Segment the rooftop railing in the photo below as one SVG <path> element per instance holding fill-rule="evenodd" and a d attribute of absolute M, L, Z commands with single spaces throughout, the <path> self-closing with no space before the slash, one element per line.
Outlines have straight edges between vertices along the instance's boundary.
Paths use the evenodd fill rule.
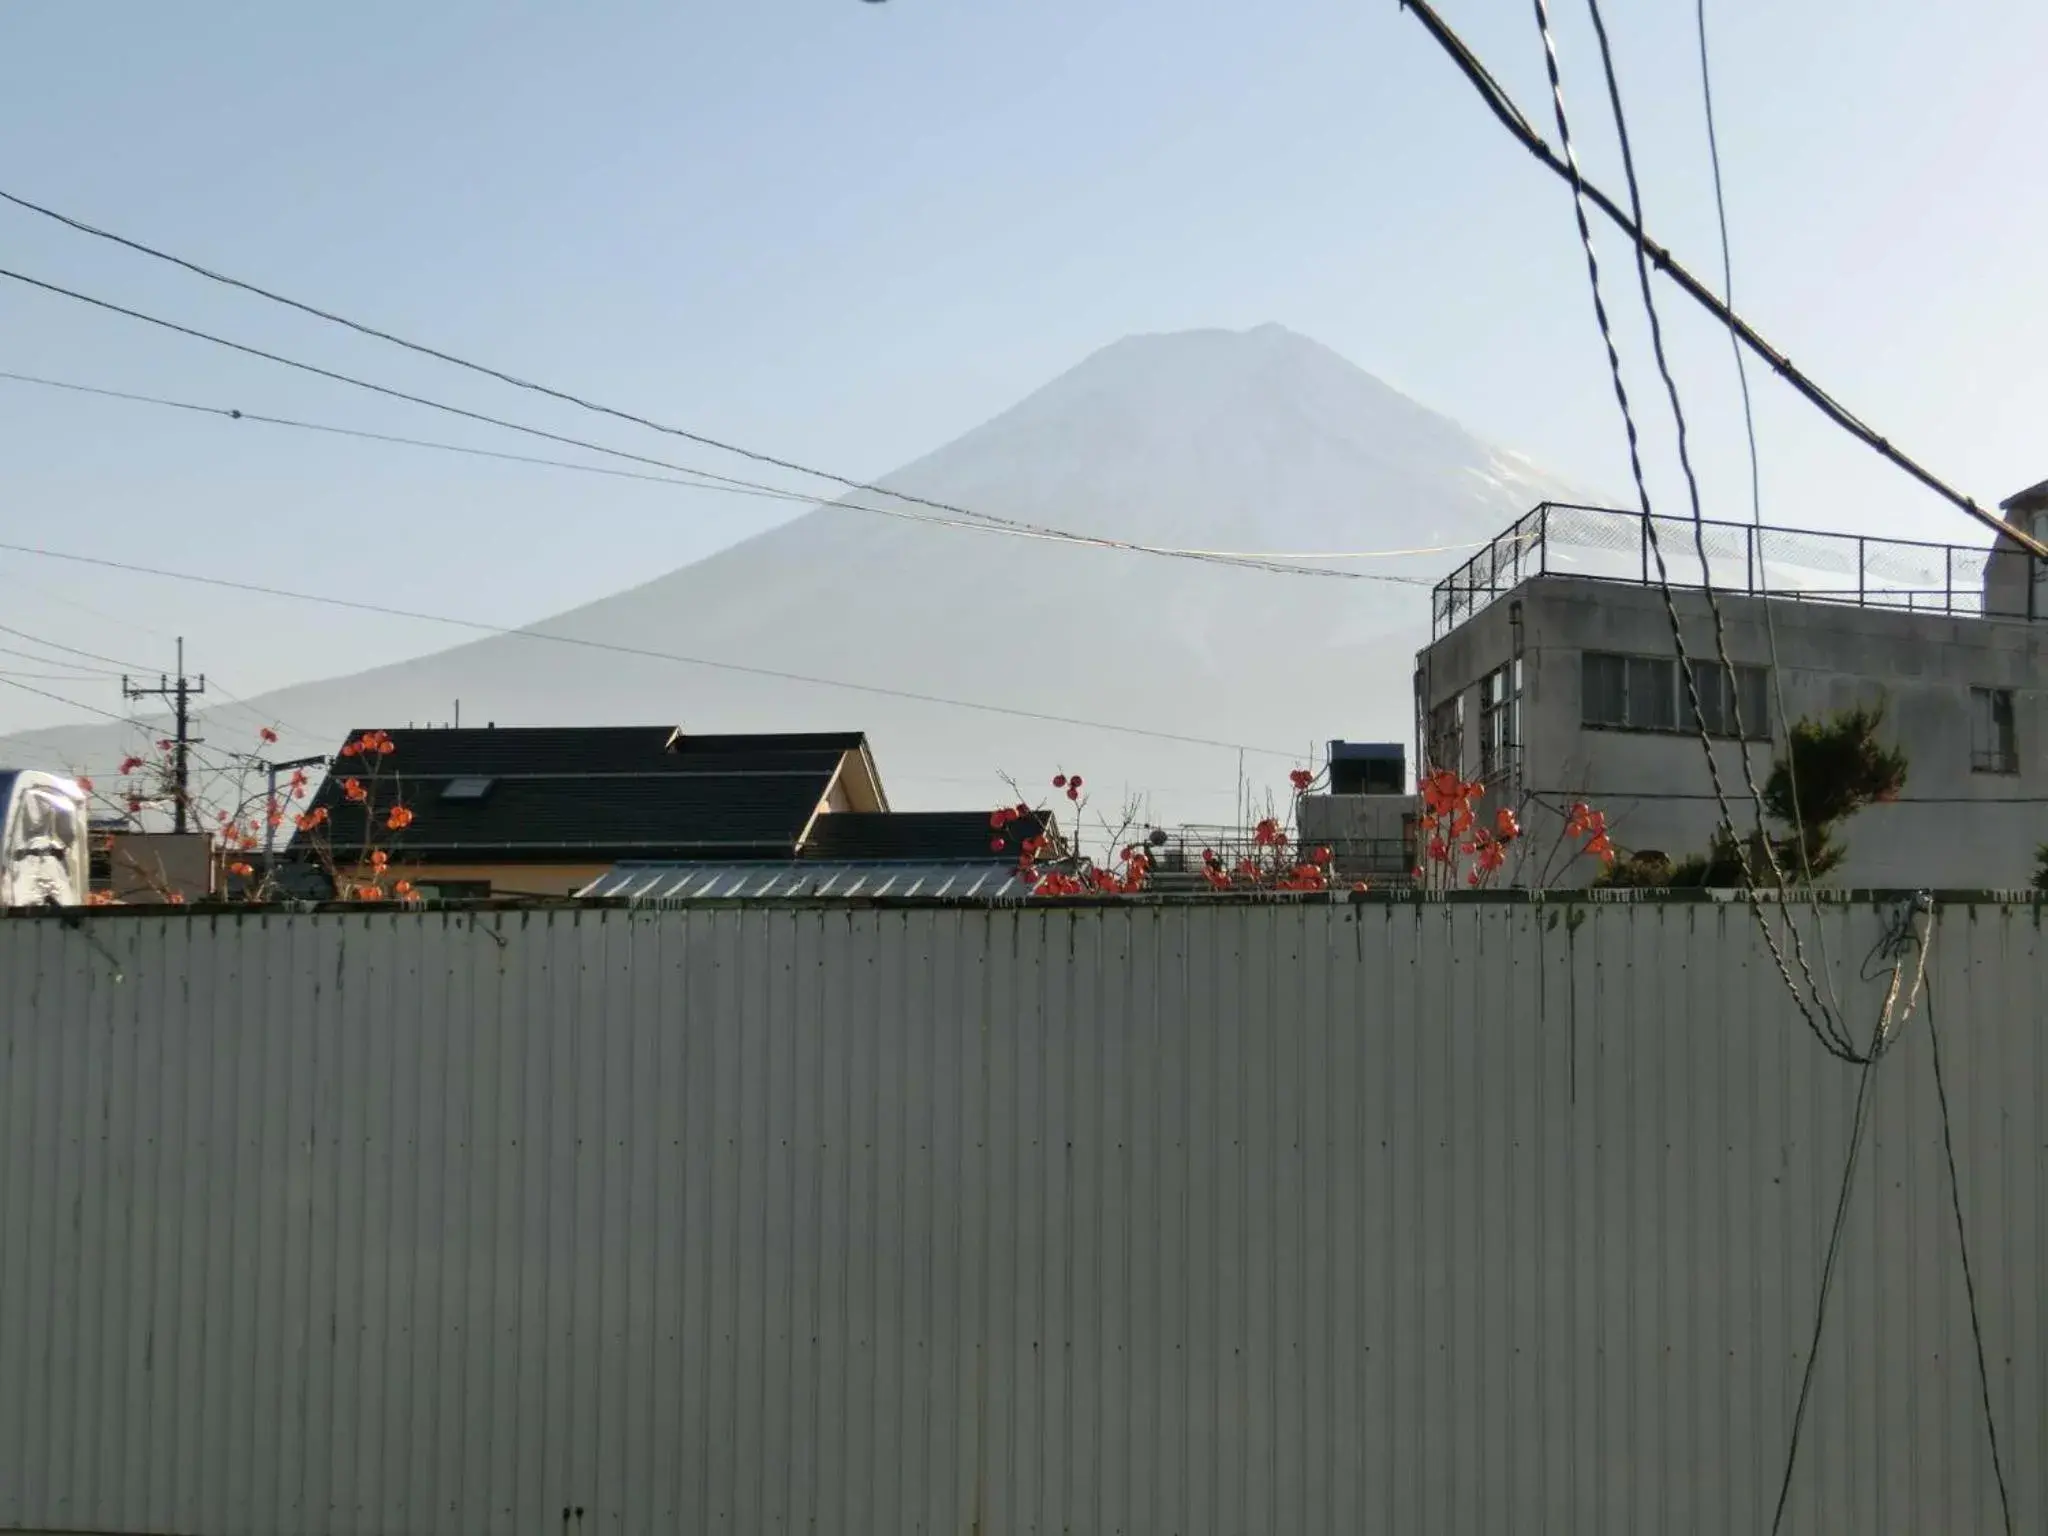
<path fill-rule="evenodd" d="M 1532 510 L 1434 587 L 1431 638 L 1441 638 L 1530 577 L 1547 574 L 1651 585 L 1658 583 L 1658 551 L 1671 587 L 1735 594 L 1959 616 L 2048 621 L 2048 571 L 2022 550 L 1934 543 L 1716 521 L 1698 525 L 1707 558 L 1701 562 L 1691 519 L 1547 502 Z"/>
<path fill-rule="evenodd" d="M 1169 830 L 1166 843 L 1152 847 L 1153 864 L 1149 887 L 1162 892 L 1208 889 L 1203 873 L 1205 852 L 1213 854 L 1224 871 L 1235 871 L 1245 859 L 1262 868 L 1324 850 L 1330 853 L 1327 869 L 1333 887 L 1348 888 L 1356 881 L 1368 881 L 1376 888 L 1401 888 L 1410 883 L 1417 852 L 1413 836 L 1354 836 L 1291 840 L 1278 856 L 1239 828 L 1187 826 Z"/>

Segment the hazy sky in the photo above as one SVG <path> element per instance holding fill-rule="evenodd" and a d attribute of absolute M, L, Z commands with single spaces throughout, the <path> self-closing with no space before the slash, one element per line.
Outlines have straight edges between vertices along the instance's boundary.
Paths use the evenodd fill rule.
<path fill-rule="evenodd" d="M 1099 346 L 1131 331 L 1285 322 L 1489 437 L 1618 496 L 1628 481 L 1565 190 L 1513 145 L 1396 0 L 1283 0 L 1243 7 L 1142 0 L 685 0 L 681 3 L 129 4 L 0 9 L 0 186 L 290 293 L 517 372 L 860 477 L 883 473 L 980 422 Z M 1983 499 L 2048 476 L 2048 143 L 2038 98 L 2048 5 L 1734 0 L 1710 8 L 1740 308 L 1857 411 Z M 508 466 L 0 384 L 0 525 L 9 539 L 511 623 L 640 581 L 788 514 L 782 505 Z M 123 660 L 168 666 L 171 634 L 190 635 L 192 664 L 241 693 L 452 644 L 461 634 L 0 554 L 12 627 Z M 708 467 L 746 472 L 703 451 L 485 384 L 0 207 L 0 265 L 443 399 Z M 525 453 L 542 446 L 300 376 L 0 281 L 0 369 Z M 1653 229 L 1701 272 L 1718 272 L 1691 3 L 1610 4 Z M 1977 541 L 1973 527 L 1759 377 L 1767 520 Z M 1671 295 L 1666 306 L 1715 515 L 1748 515 L 1727 340 Z M 1548 131 L 1542 56 L 1529 7 L 1500 0 L 1443 0 L 1443 10 Z M 1596 55 L 1581 8 L 1559 0 L 1567 91 L 1593 174 L 1621 190 Z M 1633 309 L 1627 247 L 1599 230 L 1665 502 L 1673 504 L 1670 437 Z M 0 675 L 113 709 L 113 680 L 0 654 Z M 62 705 L 0 688 L 0 730 L 79 717 Z"/>

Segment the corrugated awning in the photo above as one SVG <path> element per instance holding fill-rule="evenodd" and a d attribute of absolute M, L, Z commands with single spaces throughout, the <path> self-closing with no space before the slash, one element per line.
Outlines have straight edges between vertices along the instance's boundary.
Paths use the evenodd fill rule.
<path fill-rule="evenodd" d="M 919 862 L 840 862 L 808 860 L 799 862 L 741 863 L 621 862 L 577 895 L 668 902 L 796 898 L 874 899 L 879 898 L 1022 899 L 1030 888 L 1008 865 Z"/>

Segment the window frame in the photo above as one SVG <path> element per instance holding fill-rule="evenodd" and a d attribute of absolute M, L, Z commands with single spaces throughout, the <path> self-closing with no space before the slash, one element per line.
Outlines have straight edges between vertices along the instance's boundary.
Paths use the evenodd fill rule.
<path fill-rule="evenodd" d="M 2016 689 L 1973 685 L 1970 690 L 1970 748 L 1972 773 L 2011 776 L 2019 774 Z"/>
<path fill-rule="evenodd" d="M 1487 782 L 1511 774 L 1518 764 L 1521 745 L 1521 658 L 1516 657 L 1483 676 L 1479 685 L 1479 777 Z"/>
<path fill-rule="evenodd" d="M 1463 776 L 1465 722 L 1465 693 L 1461 690 L 1436 704 L 1429 712 L 1427 744 L 1430 768 L 1447 770 Z"/>
<path fill-rule="evenodd" d="M 1717 661 L 1691 661 L 1695 682 L 1701 692 L 1701 718 L 1694 715 L 1676 657 L 1626 652 L 1583 650 L 1581 656 L 1580 729 L 1663 736 L 1707 734 L 1711 739 L 1768 743 L 1775 739 L 1770 718 L 1771 677 L 1768 666 L 1734 663 L 1726 669 Z M 1596 701 L 1605 715 L 1609 695 L 1592 686 L 1596 669 L 1619 669 L 1619 719 L 1592 718 Z M 1763 704 L 1759 718 L 1752 719 L 1744 694 L 1754 694 Z M 1736 733 L 1729 701 L 1740 707 L 1742 730 Z M 1644 697 L 1645 679 L 1655 677 L 1654 694 Z M 1601 680 L 1603 688 L 1616 680 L 1611 676 Z"/>

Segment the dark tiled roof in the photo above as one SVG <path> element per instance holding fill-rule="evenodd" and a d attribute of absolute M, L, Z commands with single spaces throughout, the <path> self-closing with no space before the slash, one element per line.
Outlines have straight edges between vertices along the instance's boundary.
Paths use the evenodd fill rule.
<path fill-rule="evenodd" d="M 694 735 L 679 727 L 667 735 L 668 751 L 680 757 L 732 756 L 738 754 L 803 752 L 810 753 L 829 752 L 836 758 L 866 746 L 865 733 L 788 733 L 709 735 Z"/>
<path fill-rule="evenodd" d="M 672 726 L 386 730 L 396 749 L 390 766 L 421 776 L 665 771 L 678 773 L 825 765 L 836 766 L 845 753 L 865 745 L 860 733 L 704 736 L 680 736 Z"/>
<path fill-rule="evenodd" d="M 820 815 L 803 850 L 803 857 L 848 862 L 897 861 L 931 863 L 1016 863 L 1021 842 L 1040 831 L 1036 817 L 998 831 L 991 826 L 990 811 L 923 813 L 890 812 L 871 814 L 837 812 Z M 997 851 L 990 844 L 1001 837 L 1006 847 Z"/>
<path fill-rule="evenodd" d="M 365 810 L 345 799 L 341 780 L 374 776 L 375 843 L 395 858 L 493 862 L 632 858 L 789 858 L 847 751 L 863 745 L 861 736 L 690 737 L 671 752 L 672 727 L 390 731 L 395 751 L 372 760 L 340 759 L 312 803 L 327 810 L 336 855 L 349 858 L 365 845 Z M 382 831 L 382 815 L 399 802 L 413 810 L 413 824 L 397 833 Z M 456 780 L 470 780 L 470 795 L 448 798 L 444 794 Z"/>

